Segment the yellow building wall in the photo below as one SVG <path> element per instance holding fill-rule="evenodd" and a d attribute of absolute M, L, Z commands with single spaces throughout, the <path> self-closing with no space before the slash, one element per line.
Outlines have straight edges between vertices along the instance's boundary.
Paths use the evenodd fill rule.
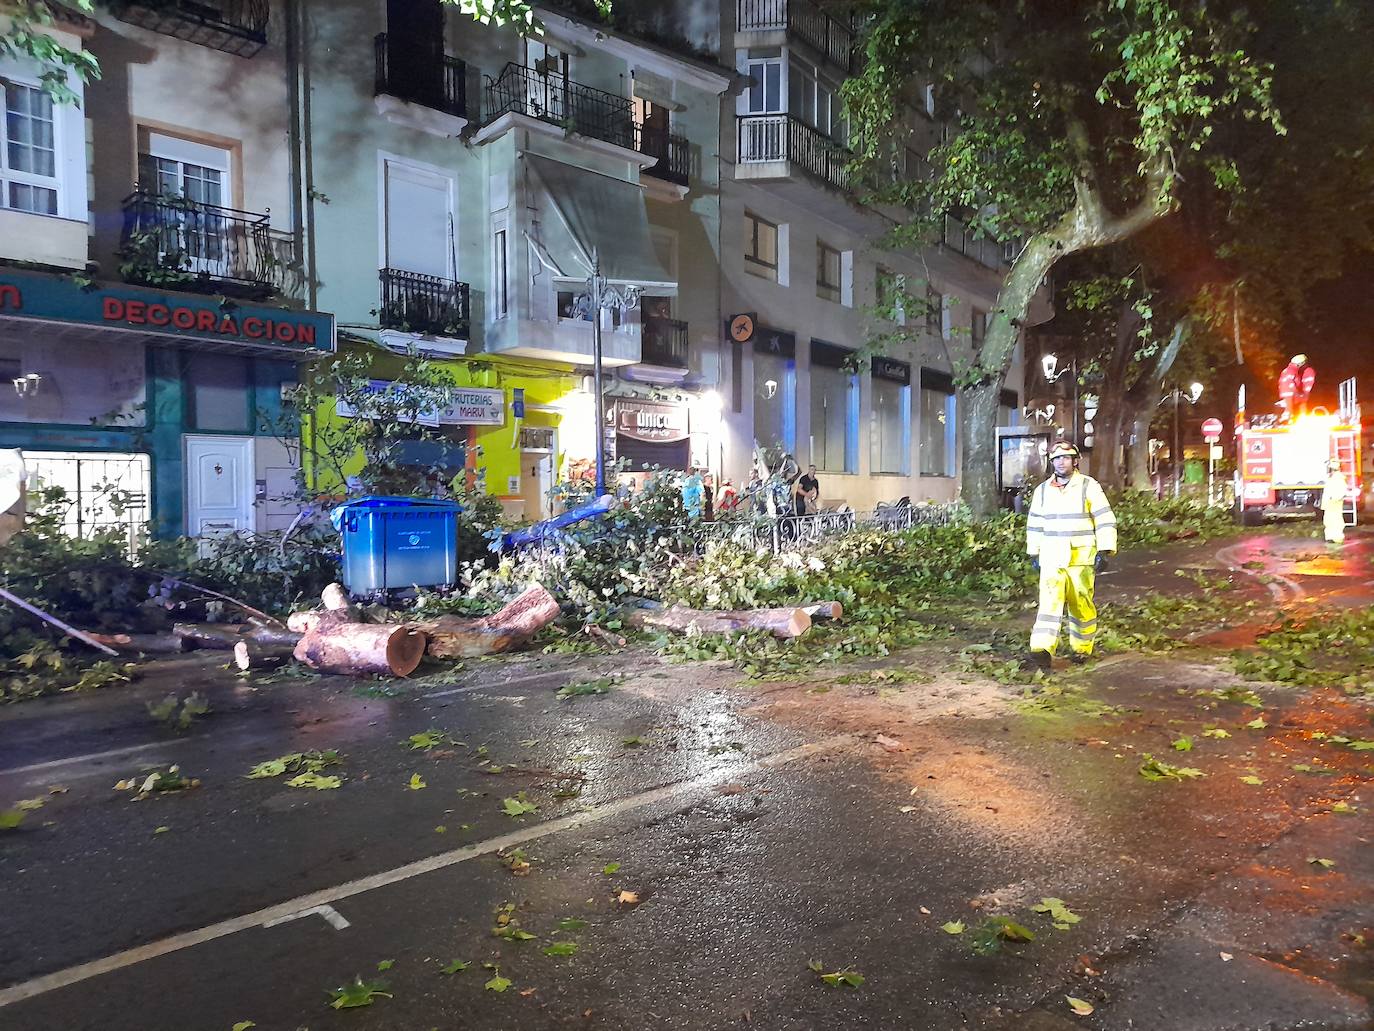
<path fill-rule="evenodd" d="M 588 439 L 574 441 L 574 457 L 592 448 L 591 421 L 583 410 L 590 411 L 591 400 L 579 390 L 581 375 L 570 366 L 537 363 L 494 354 L 473 358 L 435 359 L 434 366 L 450 375 L 457 386 L 503 390 L 505 421 L 501 426 L 467 426 L 468 467 L 490 495 L 511 500 L 520 496 L 507 491 L 511 478 L 521 475 L 520 427 L 550 427 Z M 343 461 L 337 471 L 313 459 L 312 436 L 343 420 L 330 399 L 302 419 L 304 465 L 311 490 L 324 495 L 342 495 L 345 491 L 344 477 L 362 473 L 365 456 L 360 452 Z M 371 374 L 378 380 L 398 372 L 404 360 L 379 350 Z M 515 419 L 512 404 L 515 389 L 524 389 L 525 419 Z M 555 476 L 565 475 L 565 454 L 557 456 Z"/>

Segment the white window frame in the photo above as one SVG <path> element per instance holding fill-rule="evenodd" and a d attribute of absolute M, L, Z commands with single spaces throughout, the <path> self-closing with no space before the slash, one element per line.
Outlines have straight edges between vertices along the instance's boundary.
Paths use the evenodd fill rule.
<path fill-rule="evenodd" d="M 231 148 L 208 144 L 149 130 L 148 135 L 147 153 L 149 157 L 177 162 L 181 169 L 180 180 L 184 181 L 184 167 L 190 164 L 215 170 L 222 174 L 220 207 L 236 209 L 234 187 L 233 156 Z M 140 184 L 147 192 L 155 192 L 155 184 Z"/>
<path fill-rule="evenodd" d="M 507 213 L 503 213 L 493 216 L 492 225 L 491 316 L 493 321 L 499 321 L 508 318 L 510 314 L 510 264 L 512 255 Z"/>
<path fill-rule="evenodd" d="M 824 240 L 816 239 L 817 261 L 816 290 L 818 298 L 835 303 L 842 303 L 844 294 L 843 286 L 844 274 L 844 252 L 827 244 Z M 832 283 L 821 277 L 826 274 L 831 256 L 833 256 L 836 281 Z"/>
<path fill-rule="evenodd" d="M 742 113 L 747 115 L 784 114 L 787 108 L 787 64 L 781 56 L 762 58 L 746 57 L 742 71 L 751 81 L 751 85 L 742 92 Z M 778 89 L 776 102 L 771 108 L 768 104 L 767 66 L 777 67 L 778 73 Z M 762 107 L 758 109 L 753 108 L 753 99 L 756 93 L 762 95 Z M 754 70 L 757 66 L 762 71 L 756 86 L 754 79 Z"/>
<path fill-rule="evenodd" d="M 743 216 L 745 221 L 746 237 L 741 251 L 745 272 L 773 282 L 782 282 L 781 273 L 783 258 L 781 226 L 757 215 L 745 209 Z M 759 224 L 772 228 L 775 238 L 775 262 L 771 267 L 757 258 L 750 256 L 750 249 L 757 251 L 756 244 Z"/>
<path fill-rule="evenodd" d="M 378 249 L 377 254 L 379 271 L 389 267 L 388 232 L 388 165 L 407 168 L 445 180 L 448 185 L 447 217 L 451 228 L 445 263 L 447 269 L 446 278 L 452 281 L 460 281 L 457 264 L 457 241 L 462 239 L 457 207 L 457 181 L 452 172 L 441 166 L 378 150 L 378 191 L 377 195 L 378 217 Z"/>
<path fill-rule="evenodd" d="M 4 128 L 0 126 L 0 144 L 6 152 L 0 158 L 0 181 L 5 184 L 6 199 L 0 201 L 0 210 L 33 217 L 58 218 L 84 222 L 88 221 L 88 191 L 84 107 L 84 85 L 78 77 L 68 74 L 66 84 L 75 96 L 76 103 L 53 104 L 54 142 L 54 170 L 56 174 L 51 180 L 26 173 L 9 173 L 7 139 Z M 57 190 L 57 214 L 53 215 L 8 208 L 8 182 L 23 183 Z M 26 62 L 0 58 L 0 77 L 14 84 L 43 89 L 42 81 Z"/>

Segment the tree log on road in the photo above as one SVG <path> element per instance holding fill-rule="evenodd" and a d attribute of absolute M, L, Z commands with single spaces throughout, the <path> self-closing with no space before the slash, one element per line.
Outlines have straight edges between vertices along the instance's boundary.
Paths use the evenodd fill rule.
<path fill-rule="evenodd" d="M 557 600 L 541 585 L 533 585 L 497 612 L 485 617 L 474 619 L 453 615 L 440 616 L 433 620 L 415 623 L 415 627 L 430 636 L 429 653 L 436 658 L 472 657 L 505 652 L 532 639 L 540 629 L 558 617 L 560 610 Z"/>
<path fill-rule="evenodd" d="M 132 654 L 140 653 L 149 654 L 164 654 L 185 652 L 190 650 L 195 646 L 187 638 L 174 633 L 154 634 L 135 634 L 119 633 L 111 634 L 88 632 L 88 636 L 100 643 L 121 653 Z"/>
<path fill-rule="evenodd" d="M 235 666 L 242 671 L 270 668 L 281 665 L 294 656 L 294 644 L 278 644 L 262 643 L 245 639 L 235 643 L 233 650 Z"/>
<path fill-rule="evenodd" d="M 239 624 L 190 624 L 178 623 L 173 626 L 173 635 L 182 638 L 192 648 L 211 650 L 232 650 L 239 641 L 246 640 L 261 644 L 282 645 L 294 645 L 299 639 L 300 633 L 273 626 L 254 626 Z"/>
<path fill-rule="evenodd" d="M 730 633 L 751 629 L 765 629 L 780 638 L 795 638 L 810 628 L 812 620 L 803 607 L 792 607 L 726 611 L 697 610 L 678 605 L 665 610 L 635 613 L 631 621 L 647 626 L 659 627 L 685 633 L 690 630 L 702 633 Z"/>
<path fill-rule="evenodd" d="M 416 669 L 424 655 L 427 639 L 425 634 L 411 627 L 393 624 L 343 624 L 321 626 L 302 637 L 293 652 L 295 659 L 323 672 L 341 674 L 377 673 L 398 676 L 407 676 Z"/>

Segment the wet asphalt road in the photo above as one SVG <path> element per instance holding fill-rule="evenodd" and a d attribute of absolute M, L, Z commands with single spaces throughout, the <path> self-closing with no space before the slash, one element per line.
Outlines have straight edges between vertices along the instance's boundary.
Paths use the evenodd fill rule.
<path fill-rule="evenodd" d="M 931 683 L 742 685 L 721 665 L 665 666 L 651 656 L 525 657 L 469 664 L 454 683 L 413 684 L 393 698 L 339 678 L 242 684 L 202 653 L 160 663 L 134 686 L 0 709 L 0 801 L 47 798 L 19 830 L 0 834 L 0 1030 L 225 1031 L 246 1020 L 263 1029 L 592 1028 L 620 1029 L 1063 1028 L 1369 1028 L 1374 962 L 1356 936 L 1374 933 L 1374 794 L 1365 755 L 1328 739 L 1372 737 L 1369 704 L 1329 692 L 1258 686 L 1258 707 L 1206 693 L 1238 683 L 1211 649 L 1112 658 L 1058 677 L 1112 708 L 1027 710 L 1014 704 L 1019 689 L 956 670 L 957 643 L 881 663 Z M 1229 572 L 1239 589 L 1286 613 L 1369 604 L 1374 541 L 1358 536 L 1333 560 L 1318 540 L 1274 533 L 1127 557 L 1101 588 L 1106 598 L 1197 589 L 1174 571 Z M 314 792 L 243 776 L 255 763 L 289 752 L 333 748 L 344 753 L 342 788 Z M 197 790 L 134 802 L 111 785 L 152 764 L 171 762 L 203 781 Z M 208 694 L 214 710 L 184 736 L 157 727 L 143 703 L 194 687 Z M 968 948 L 973 929 L 990 914 L 1012 916 L 1037 938 L 984 957 Z M 359 1010 L 331 1010 L 328 991 L 356 976 L 386 982 L 387 997 Z M 1134 772 L 1146 752 L 1205 771 L 1196 781 L 1149 783 Z M 613 671 L 623 677 L 608 694 L 557 701 L 556 687 Z M 1061 930 L 1030 908 L 1046 895 L 1063 899 L 1082 921 Z M 827 987 L 806 965 L 863 973 L 861 988 Z M 421 753 L 405 740 L 424 729 L 444 729 L 455 742 Z M 521 847 L 532 872 L 515 877 L 497 850 Z M 505 905 L 527 941 L 492 935 Z M 521 790 L 537 811 L 516 819 L 501 810 Z M 489 963 L 512 983 L 505 992 L 488 991 Z M 1097 1011 L 1074 1017 L 1064 996 L 1086 999 Z M 1199 743 L 1184 756 L 1169 745 L 1183 733 Z M 545 955 L 551 942 L 574 942 L 572 955 Z"/>

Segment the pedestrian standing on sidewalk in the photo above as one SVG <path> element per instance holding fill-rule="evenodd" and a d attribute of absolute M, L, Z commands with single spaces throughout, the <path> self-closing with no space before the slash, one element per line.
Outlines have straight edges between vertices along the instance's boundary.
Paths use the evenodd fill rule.
<path fill-rule="evenodd" d="M 1095 575 L 1117 549 L 1116 521 L 1105 494 L 1097 481 L 1077 471 L 1080 452 L 1072 442 L 1060 440 L 1048 452 L 1052 475 L 1034 490 L 1027 525 L 1027 552 L 1039 574 L 1039 607 L 1029 642 L 1032 659 L 1041 669 L 1049 669 L 1067 611 L 1071 661 L 1084 662 L 1091 655 L 1096 631 Z"/>
<path fill-rule="evenodd" d="M 1347 482 L 1338 459 L 1332 458 L 1327 463 L 1327 475 L 1320 503 L 1323 514 L 1325 540 L 1331 544 L 1344 544 L 1344 506 L 1348 489 Z"/>
<path fill-rule="evenodd" d="M 819 495 L 819 482 L 817 476 L 816 466 L 810 465 L 807 473 L 799 477 L 795 484 L 794 493 L 795 513 L 799 516 L 810 514 L 814 514 L 818 511 Z"/>

